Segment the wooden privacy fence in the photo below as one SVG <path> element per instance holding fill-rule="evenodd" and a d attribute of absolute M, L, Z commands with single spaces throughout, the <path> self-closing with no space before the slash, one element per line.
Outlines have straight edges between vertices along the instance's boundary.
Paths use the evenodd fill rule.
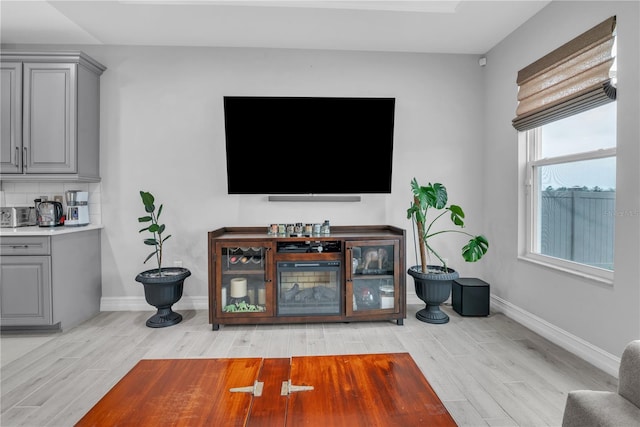
<path fill-rule="evenodd" d="M 540 207 L 540 253 L 547 255 L 598 267 L 613 270 L 613 264 L 615 208 L 615 191 L 598 191 L 578 189 L 574 190 L 546 190 L 542 192 Z"/>

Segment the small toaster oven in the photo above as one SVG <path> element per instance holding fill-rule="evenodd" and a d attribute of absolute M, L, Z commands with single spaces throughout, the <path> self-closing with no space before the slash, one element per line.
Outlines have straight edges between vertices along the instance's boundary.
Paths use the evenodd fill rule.
<path fill-rule="evenodd" d="M 0 213 L 0 227 L 5 228 L 10 228 L 37 225 L 35 207 L 2 207 Z"/>

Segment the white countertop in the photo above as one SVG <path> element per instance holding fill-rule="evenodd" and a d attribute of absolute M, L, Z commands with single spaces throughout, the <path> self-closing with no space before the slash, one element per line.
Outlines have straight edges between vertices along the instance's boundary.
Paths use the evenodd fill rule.
<path fill-rule="evenodd" d="M 48 236 L 65 234 L 100 229 L 104 228 L 102 224 L 89 224 L 85 226 L 68 226 L 46 227 L 32 226 L 12 228 L 0 228 L 0 237 L 18 236 Z"/>

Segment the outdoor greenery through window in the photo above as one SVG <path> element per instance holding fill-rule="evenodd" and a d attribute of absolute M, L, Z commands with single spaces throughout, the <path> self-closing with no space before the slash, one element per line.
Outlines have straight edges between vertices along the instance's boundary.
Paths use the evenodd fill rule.
<path fill-rule="evenodd" d="M 578 263 L 606 270 L 613 270 L 615 206 L 616 174 L 616 102 L 611 102 L 598 107 L 527 131 L 527 159 L 529 227 L 527 232 L 529 252 L 561 260 Z"/>

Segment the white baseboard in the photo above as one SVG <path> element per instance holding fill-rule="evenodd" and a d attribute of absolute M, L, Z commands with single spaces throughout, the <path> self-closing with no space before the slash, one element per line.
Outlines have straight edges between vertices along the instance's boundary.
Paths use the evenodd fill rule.
<path fill-rule="evenodd" d="M 601 349 L 582 339 L 563 330 L 539 317 L 520 308 L 494 295 L 491 295 L 491 308 L 495 311 L 500 312 L 517 322 L 566 350 L 588 362 L 607 373 L 617 378 L 620 362 L 620 358 L 613 355 Z"/>
<path fill-rule="evenodd" d="M 156 311 L 155 307 L 148 304 L 143 296 L 138 297 L 101 297 L 100 311 Z M 208 310 L 208 297 L 204 296 L 183 296 L 172 308 L 175 310 Z"/>
<path fill-rule="evenodd" d="M 138 296 L 134 297 L 102 297 L 100 304 L 100 311 L 156 311 L 154 307 L 148 304 L 143 296 Z M 204 296 L 183 296 L 173 307 L 173 309 L 192 310 L 208 310 L 208 297 Z M 409 294 L 407 300 L 407 304 L 425 304 L 414 294 Z"/>

